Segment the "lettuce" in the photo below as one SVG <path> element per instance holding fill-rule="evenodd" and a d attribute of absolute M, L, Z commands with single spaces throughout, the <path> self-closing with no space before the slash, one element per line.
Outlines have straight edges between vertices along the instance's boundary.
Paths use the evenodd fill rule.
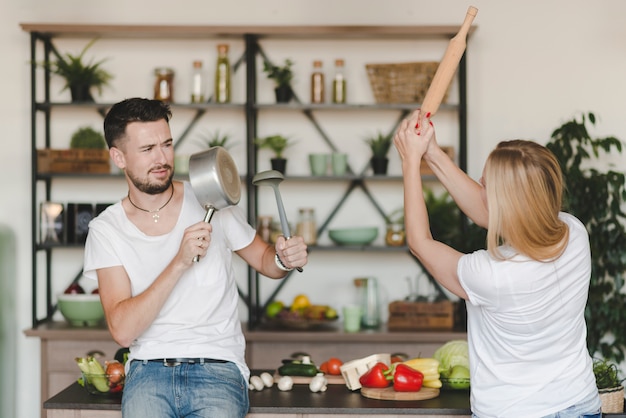
<path fill-rule="evenodd" d="M 468 343 L 464 340 L 452 340 L 439 347 L 435 352 L 433 356 L 439 363 L 439 371 L 442 377 L 446 378 L 450 376 L 452 369 L 456 366 L 462 366 L 469 370 L 469 362 Z"/>

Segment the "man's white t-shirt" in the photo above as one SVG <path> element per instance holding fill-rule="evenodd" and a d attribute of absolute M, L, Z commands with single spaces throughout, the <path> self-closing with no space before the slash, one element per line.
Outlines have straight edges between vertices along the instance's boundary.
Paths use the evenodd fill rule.
<path fill-rule="evenodd" d="M 236 363 L 247 380 L 249 372 L 244 359 L 245 343 L 238 315 L 238 292 L 232 265 L 233 252 L 246 247 L 253 241 L 256 232 L 247 222 L 241 208 L 233 206 L 215 212 L 211 221 L 212 226 L 211 243 L 206 255 L 185 272 L 173 290 L 153 323 L 131 344 L 129 359 L 150 359 L 182 357 L 223 359 Z M 178 251 L 185 228 L 202 220 L 206 212 L 193 193 L 189 183 L 185 182 L 183 203 L 178 221 L 171 232 L 158 236 L 149 236 L 140 231 L 127 217 L 120 202 L 109 207 L 90 223 L 85 250 L 84 273 L 88 278 L 97 279 L 96 269 L 123 265 L 130 279 L 132 296 L 142 293 L 166 267 Z"/>
<path fill-rule="evenodd" d="M 584 316 L 591 271 L 591 256 L 587 231 L 581 222 L 569 214 L 561 213 L 559 217 L 569 226 L 569 242 L 565 251 L 557 260 L 550 262 L 538 262 L 514 253 L 511 248 L 502 247 L 502 253 L 512 258 L 503 261 L 494 259 L 484 250 L 463 256 L 458 265 L 458 275 L 462 286 L 467 294 L 468 336 L 471 376 L 471 398 L 472 412 L 481 418 L 494 417 L 538 417 L 547 415 L 569 407 L 597 392 L 586 342 L 586 328 Z"/>

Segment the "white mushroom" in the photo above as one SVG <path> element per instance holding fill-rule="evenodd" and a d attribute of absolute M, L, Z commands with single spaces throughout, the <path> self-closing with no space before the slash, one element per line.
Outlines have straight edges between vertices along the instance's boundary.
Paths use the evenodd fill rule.
<path fill-rule="evenodd" d="M 289 376 L 284 376 L 279 379 L 279 380 L 277 384 L 279 390 L 284 391 L 288 391 L 292 389 L 293 385 L 293 379 Z"/>
<path fill-rule="evenodd" d="M 274 379 L 272 375 L 271 374 L 267 372 L 263 372 L 260 376 L 263 382 L 266 387 L 270 388 L 272 387 L 274 383 Z"/>
<path fill-rule="evenodd" d="M 250 384 L 255 390 L 260 391 L 264 389 L 265 385 L 262 379 L 258 376 L 251 376 L 250 379 Z"/>
<path fill-rule="evenodd" d="M 323 373 L 318 373 L 311 381 L 309 385 L 309 389 L 313 392 L 325 392 L 327 388 L 327 380 Z"/>

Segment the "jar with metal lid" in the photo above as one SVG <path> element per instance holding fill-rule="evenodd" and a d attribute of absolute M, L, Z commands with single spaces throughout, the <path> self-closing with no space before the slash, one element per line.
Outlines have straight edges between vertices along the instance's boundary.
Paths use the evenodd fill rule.
<path fill-rule="evenodd" d="M 317 230 L 315 218 L 315 213 L 313 208 L 300 208 L 297 226 L 297 230 L 296 235 L 301 236 L 304 240 L 307 245 L 315 245 L 317 241 Z"/>
<path fill-rule="evenodd" d="M 166 102 L 173 102 L 174 90 L 173 84 L 174 82 L 174 70 L 170 68 L 164 67 L 159 67 L 154 70 L 155 79 L 154 92 L 154 100 L 160 100 Z"/>

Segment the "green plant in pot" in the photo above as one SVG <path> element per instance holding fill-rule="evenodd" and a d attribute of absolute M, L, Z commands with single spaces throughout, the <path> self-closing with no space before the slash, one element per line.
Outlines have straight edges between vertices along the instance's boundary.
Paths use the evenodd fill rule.
<path fill-rule="evenodd" d="M 286 148 L 292 144 L 288 138 L 281 135 L 272 135 L 256 139 L 255 144 L 260 149 L 268 149 L 274 152 L 274 156 L 271 160 L 272 169 L 276 170 L 284 174 L 286 170 L 286 158 L 284 158 L 283 153 Z"/>
<path fill-rule="evenodd" d="M 100 95 L 104 86 L 108 85 L 113 76 L 107 71 L 101 67 L 105 59 L 95 62 L 93 59 L 88 62 L 84 62 L 84 56 L 87 51 L 94 43 L 97 39 L 93 39 L 85 46 L 79 55 L 74 55 L 67 53 L 62 55 L 53 49 L 53 52 L 56 56 L 56 61 L 41 64 L 55 74 L 64 78 L 66 83 L 62 90 L 70 89 L 73 102 L 93 102 L 94 100 L 90 90 L 95 87 Z"/>
<path fill-rule="evenodd" d="M 70 148 L 75 149 L 106 149 L 107 145 L 103 134 L 97 131 L 90 127 L 82 127 L 73 133 L 70 142 Z"/>
<path fill-rule="evenodd" d="M 365 139 L 365 141 L 370 147 L 372 154 L 370 162 L 374 175 L 384 175 L 387 173 L 388 161 L 388 153 L 392 145 L 394 133 L 384 134 L 379 131 L 376 135 Z"/>
<path fill-rule="evenodd" d="M 623 384 L 624 380 L 619 378 L 619 369 L 615 363 L 605 359 L 593 359 L 593 370 L 596 381 L 596 385 L 599 391 L 602 403 L 602 413 L 615 413 L 624 411 L 624 388 Z"/>
<path fill-rule="evenodd" d="M 213 133 L 210 133 L 206 136 L 201 136 L 197 143 L 203 147 L 210 148 L 218 146 L 228 149 L 236 143 L 231 140 L 231 136 L 228 134 L 223 134 L 218 130 Z"/>
<path fill-rule="evenodd" d="M 604 170 L 594 167 L 601 154 L 622 153 L 622 142 L 614 137 L 592 138 L 587 127 L 595 126 L 596 120 L 594 113 L 588 113 L 563 124 L 554 131 L 547 146 L 559 160 L 564 177 L 566 189 L 564 208 L 580 220 L 588 229 L 592 256 L 592 272 L 586 311 L 588 349 L 592 355 L 599 353 L 602 357 L 620 362 L 624 360 L 626 348 L 626 294 L 623 290 L 626 267 L 626 234 L 625 223 L 626 179 L 624 173 L 609 168 Z"/>
<path fill-rule="evenodd" d="M 288 103 L 293 97 L 293 92 L 291 86 L 291 81 L 293 78 L 293 74 L 292 67 L 294 62 L 287 58 L 283 66 L 278 66 L 273 64 L 267 60 L 264 61 L 264 67 L 263 71 L 266 73 L 268 78 L 273 80 L 275 84 L 275 89 L 276 101 L 279 103 Z"/>

